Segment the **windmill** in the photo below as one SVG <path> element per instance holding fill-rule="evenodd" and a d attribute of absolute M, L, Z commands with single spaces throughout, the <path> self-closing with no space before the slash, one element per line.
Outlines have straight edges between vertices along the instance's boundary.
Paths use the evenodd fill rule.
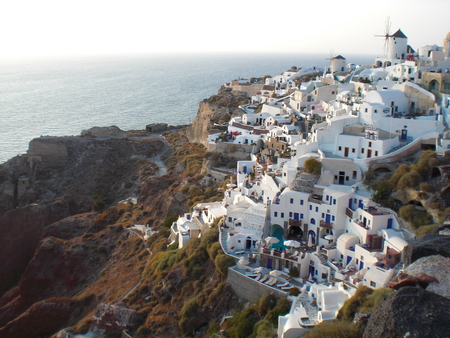
<path fill-rule="evenodd" d="M 386 56 L 388 53 L 389 44 L 389 40 L 392 35 L 390 33 L 391 27 L 391 23 L 389 15 L 386 20 L 385 27 L 385 34 L 383 35 L 375 35 L 375 37 L 384 37 L 384 50 Z"/>

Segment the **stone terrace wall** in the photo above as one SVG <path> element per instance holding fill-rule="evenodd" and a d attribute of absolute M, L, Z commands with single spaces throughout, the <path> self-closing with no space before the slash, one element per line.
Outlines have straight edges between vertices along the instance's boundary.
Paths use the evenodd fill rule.
<path fill-rule="evenodd" d="M 250 278 L 230 268 L 228 270 L 228 281 L 233 289 L 235 293 L 238 297 L 246 300 L 252 302 L 256 302 L 263 294 L 268 293 L 272 293 L 275 297 L 280 298 L 286 298 L 288 294 L 269 286 L 262 283 L 257 282 Z"/>

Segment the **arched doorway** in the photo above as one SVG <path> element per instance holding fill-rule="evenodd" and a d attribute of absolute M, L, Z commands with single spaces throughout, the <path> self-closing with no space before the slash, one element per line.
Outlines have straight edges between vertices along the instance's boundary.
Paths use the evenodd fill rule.
<path fill-rule="evenodd" d="M 429 90 L 431 93 L 434 89 L 435 91 L 440 89 L 440 84 L 437 80 L 433 79 L 434 80 L 430 81 L 429 86 Z"/>
<path fill-rule="evenodd" d="M 270 236 L 272 237 L 276 237 L 279 241 L 279 242 L 272 244 L 272 248 L 281 248 L 284 242 L 283 238 L 284 232 L 283 227 L 277 224 L 273 224 L 271 227 L 270 232 Z"/>
<path fill-rule="evenodd" d="M 290 226 L 288 232 L 288 238 L 291 239 L 299 240 L 302 239 L 303 235 L 303 230 L 298 226 Z"/>
<path fill-rule="evenodd" d="M 316 243 L 316 234 L 313 230 L 309 230 L 308 233 L 308 241 L 310 236 L 312 239 L 312 244 L 315 245 Z"/>

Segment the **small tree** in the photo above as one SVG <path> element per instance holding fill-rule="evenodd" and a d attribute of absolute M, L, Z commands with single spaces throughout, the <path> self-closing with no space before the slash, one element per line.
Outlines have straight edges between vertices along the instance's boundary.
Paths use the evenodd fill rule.
<path fill-rule="evenodd" d="M 320 162 L 314 158 L 313 159 L 312 157 L 306 160 L 305 159 L 304 166 L 305 168 L 307 173 L 316 174 L 320 174 L 321 172 L 322 165 L 321 162 Z"/>

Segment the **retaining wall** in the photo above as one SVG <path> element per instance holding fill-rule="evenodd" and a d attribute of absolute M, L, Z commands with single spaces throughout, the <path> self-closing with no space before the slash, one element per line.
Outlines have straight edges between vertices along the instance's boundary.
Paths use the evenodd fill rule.
<path fill-rule="evenodd" d="M 238 297 L 246 300 L 250 302 L 256 302 L 263 294 L 268 293 L 272 293 L 275 297 L 280 298 L 286 298 L 288 294 L 267 285 L 263 283 L 260 283 L 238 272 L 231 268 L 228 268 L 228 281 L 232 287 L 235 293 Z"/>

